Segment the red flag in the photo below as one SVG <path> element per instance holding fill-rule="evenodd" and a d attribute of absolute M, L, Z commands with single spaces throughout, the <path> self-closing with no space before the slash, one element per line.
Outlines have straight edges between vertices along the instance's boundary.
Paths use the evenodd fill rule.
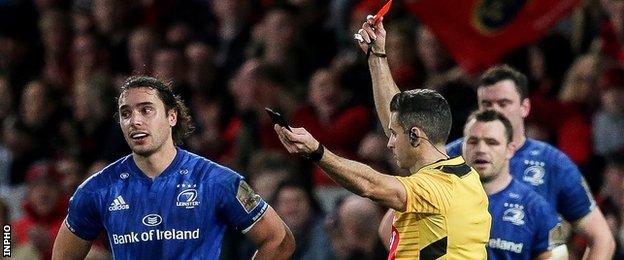
<path fill-rule="evenodd" d="M 497 62 L 503 55 L 516 48 L 536 41 L 545 34 L 561 19 L 568 15 L 582 1 L 578 0 L 464 0 L 460 1 L 446 0 L 406 0 L 406 7 L 424 23 L 430 28 L 437 38 L 448 50 L 462 68 L 469 73 L 475 73 L 485 69 Z"/>

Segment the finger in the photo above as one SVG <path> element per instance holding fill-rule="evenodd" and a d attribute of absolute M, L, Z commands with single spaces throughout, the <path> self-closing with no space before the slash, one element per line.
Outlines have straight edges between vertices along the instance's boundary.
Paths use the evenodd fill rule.
<path fill-rule="evenodd" d="M 371 40 L 368 33 L 364 29 L 360 29 L 358 32 L 358 34 L 362 35 L 362 39 L 363 38 L 365 43 L 367 43 L 367 44 L 371 42 Z"/>
<path fill-rule="evenodd" d="M 370 24 L 372 24 L 375 18 L 375 15 L 369 14 L 366 18 L 366 22 Z"/>
<path fill-rule="evenodd" d="M 300 136 L 310 135 L 308 131 L 304 128 L 300 127 L 302 128 L 293 128 L 293 133 L 294 133 Z"/>
<path fill-rule="evenodd" d="M 353 36 L 355 40 L 356 40 L 360 43 L 364 43 L 364 40 L 361 34 L 357 33 L 355 34 L 353 35 L 355 36 Z"/>
<path fill-rule="evenodd" d="M 364 31 L 374 40 L 376 40 L 377 36 L 373 28 L 372 28 L 370 24 L 366 23 L 365 24 L 363 27 Z"/>
<path fill-rule="evenodd" d="M 282 127 L 276 125 L 274 128 L 281 142 L 288 151 L 289 149 L 289 148 L 292 144 L 292 142 L 288 139 L 284 133 L 285 132 L 282 128 Z"/>
<path fill-rule="evenodd" d="M 382 16 L 379 21 L 379 23 L 375 25 L 375 29 L 380 32 L 385 32 L 385 29 L 383 25 L 383 21 L 384 17 Z"/>

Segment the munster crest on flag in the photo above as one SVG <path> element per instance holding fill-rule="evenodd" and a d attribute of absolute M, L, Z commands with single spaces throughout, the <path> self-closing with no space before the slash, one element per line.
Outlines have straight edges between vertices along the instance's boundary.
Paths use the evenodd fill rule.
<path fill-rule="evenodd" d="M 542 36 L 561 19 L 568 15 L 581 2 L 579 0 L 438 0 L 406 0 L 406 7 L 411 12 L 421 21 L 429 27 L 439 40 L 448 50 L 462 68 L 469 73 L 475 73 L 487 68 L 498 61 L 504 54 L 520 46 L 534 42 Z"/>

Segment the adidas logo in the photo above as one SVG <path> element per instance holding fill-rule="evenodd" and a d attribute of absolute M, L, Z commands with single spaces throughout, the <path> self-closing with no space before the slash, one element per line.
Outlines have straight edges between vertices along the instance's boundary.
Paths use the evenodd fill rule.
<path fill-rule="evenodd" d="M 125 202 L 121 195 L 114 199 L 109 208 L 109 211 L 114 211 L 125 210 L 129 209 L 129 205 Z"/>

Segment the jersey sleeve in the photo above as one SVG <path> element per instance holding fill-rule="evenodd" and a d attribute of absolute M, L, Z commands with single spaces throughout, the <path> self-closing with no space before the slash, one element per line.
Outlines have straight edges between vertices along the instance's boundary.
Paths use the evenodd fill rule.
<path fill-rule="evenodd" d="M 545 252 L 552 249 L 555 245 L 560 245 L 562 240 L 559 236 L 563 235 L 557 214 L 554 209 L 549 206 L 547 202 L 536 195 L 536 199 L 532 204 L 532 217 L 535 221 L 534 226 L 536 229 L 534 241 L 535 241 L 531 253 L 534 258 Z"/>
<path fill-rule="evenodd" d="M 462 150 L 463 138 L 460 138 L 446 145 L 446 147 L 447 155 L 452 158 L 458 156 L 462 154 Z"/>
<path fill-rule="evenodd" d="M 244 233 L 250 230 L 253 226 L 264 214 L 268 208 L 268 204 L 257 194 L 253 190 L 247 183 L 242 176 L 228 169 L 225 174 L 230 175 L 219 186 L 219 195 L 217 193 L 219 214 L 224 220 L 228 224 Z"/>
<path fill-rule="evenodd" d="M 94 192 L 86 190 L 83 188 L 79 188 L 70 199 L 68 214 L 65 223 L 69 230 L 77 236 L 85 240 L 92 241 L 98 236 L 103 229 L 100 212 L 98 209 L 98 205 L 97 194 Z"/>
<path fill-rule="evenodd" d="M 556 171 L 560 174 L 558 179 L 561 183 L 560 189 L 557 194 L 557 210 L 567 221 L 572 222 L 576 221 L 589 214 L 596 204 L 583 177 L 577 167 L 568 157 L 561 153 L 554 167 L 557 167 Z"/>
<path fill-rule="evenodd" d="M 407 177 L 396 177 L 402 184 L 406 190 L 407 197 L 406 208 L 405 212 L 431 213 L 436 214 L 441 214 L 446 212 L 450 206 L 452 199 L 453 182 L 450 176 L 445 174 L 424 172 Z"/>

